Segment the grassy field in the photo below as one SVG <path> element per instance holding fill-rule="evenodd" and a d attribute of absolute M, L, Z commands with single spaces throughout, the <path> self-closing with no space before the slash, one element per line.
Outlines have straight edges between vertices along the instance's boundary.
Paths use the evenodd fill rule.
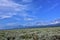
<path fill-rule="evenodd" d="M 22 29 L 10 30 L 0 30 L 0 40 L 60 40 L 60 27 L 55 27 L 53 28 L 36 28 L 26 29 Z"/>

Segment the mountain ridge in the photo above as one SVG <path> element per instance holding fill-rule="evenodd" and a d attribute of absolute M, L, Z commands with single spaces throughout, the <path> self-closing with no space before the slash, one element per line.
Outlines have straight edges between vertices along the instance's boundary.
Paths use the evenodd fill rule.
<path fill-rule="evenodd" d="M 44 24 L 46 23 L 44 21 L 41 25 L 41 22 L 40 24 L 32 25 L 28 26 L 30 25 L 23 26 L 25 25 L 19 25 L 21 24 L 17 25 L 14 25 L 10 26 L 12 25 L 6 26 L 3 28 L 2 27 L 2 31 L 4 29 L 20 29 L 31 28 L 41 28 L 52 27 L 60 27 L 60 19 L 56 20 L 55 20 L 49 23 Z M 0 28 L 0 30 L 1 30 L 1 29 Z"/>

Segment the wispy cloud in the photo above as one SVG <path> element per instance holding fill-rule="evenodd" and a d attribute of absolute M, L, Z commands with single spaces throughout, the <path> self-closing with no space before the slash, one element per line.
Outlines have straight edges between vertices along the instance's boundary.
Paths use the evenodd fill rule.
<path fill-rule="evenodd" d="M 46 12 L 48 12 L 52 10 L 58 6 L 60 4 L 56 3 L 54 5 L 46 10 Z"/>
<path fill-rule="evenodd" d="M 9 23 L 7 23 L 6 26 L 16 26 L 21 24 L 11 22 Z"/>
<path fill-rule="evenodd" d="M 30 18 L 26 17 L 27 18 L 23 18 L 25 19 L 23 20 L 30 21 L 34 20 L 34 18 Z"/>
<path fill-rule="evenodd" d="M 4 16 L 6 15 L 2 15 L 0 19 L 3 19 L 13 17 L 11 16 L 6 16 L 8 15 Z"/>
<path fill-rule="evenodd" d="M 20 15 L 24 16 L 28 13 L 25 11 L 29 10 L 28 6 L 30 5 L 26 5 L 18 4 L 16 3 L 11 0 L 0 0 L 0 18 L 8 18 L 13 16 L 14 15 Z M 25 2 L 29 2 L 27 0 L 23 0 Z M 22 14 L 23 13 L 25 14 Z M 2 15 L 4 16 L 1 16 Z"/>
<path fill-rule="evenodd" d="M 24 2 L 32 2 L 32 0 L 21 0 Z"/>
<path fill-rule="evenodd" d="M 0 0 L 0 19 L 10 18 L 14 16 L 14 15 L 22 17 L 24 21 L 30 21 L 37 20 L 35 19 L 37 18 L 32 15 L 30 15 L 28 11 L 30 11 L 32 6 L 31 5 L 33 4 L 23 4 L 25 5 L 16 3 L 14 1 L 10 0 Z M 33 1 L 34 0 L 22 0 L 22 2 L 27 3 L 29 3 Z M 20 21 L 22 19 L 20 18 L 16 18 L 18 17 L 14 18 L 15 20 Z M 9 24 L 7 25 L 14 25 L 11 23 Z M 30 22 L 29 23 L 30 25 Z"/>

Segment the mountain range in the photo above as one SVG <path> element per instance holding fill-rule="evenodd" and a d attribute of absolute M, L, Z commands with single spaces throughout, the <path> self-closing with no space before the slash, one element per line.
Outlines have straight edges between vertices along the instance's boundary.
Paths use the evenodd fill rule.
<path fill-rule="evenodd" d="M 34 25 L 25 25 L 27 26 L 21 25 L 17 25 L 9 26 L 5 26 L 4 30 L 5 29 L 20 29 L 31 28 L 41 28 L 52 27 L 60 27 L 60 19 L 56 20 L 55 20 L 48 23 L 49 22 L 38 22 Z"/>

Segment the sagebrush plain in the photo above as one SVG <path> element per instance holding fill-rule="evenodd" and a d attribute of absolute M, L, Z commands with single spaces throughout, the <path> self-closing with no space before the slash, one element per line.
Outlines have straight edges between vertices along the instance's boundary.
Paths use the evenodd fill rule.
<path fill-rule="evenodd" d="M 60 27 L 53 27 L 51 28 L 37 28 L 25 29 L 20 29 L 8 30 L 0 30 L 0 40 L 60 40 Z"/>

